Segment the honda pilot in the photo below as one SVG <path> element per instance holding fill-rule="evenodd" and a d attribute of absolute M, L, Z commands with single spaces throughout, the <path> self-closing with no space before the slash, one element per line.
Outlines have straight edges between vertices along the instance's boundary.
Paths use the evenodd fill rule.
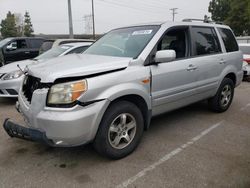
<path fill-rule="evenodd" d="M 26 75 L 19 93 L 19 99 L 16 107 L 25 119 L 25 125 L 20 125 L 6 118 L 3 127 L 10 136 L 40 142 L 55 147 L 69 147 L 92 143 L 98 153 L 113 159 L 118 159 L 126 156 L 135 150 L 141 140 L 144 130 L 149 130 L 151 117 L 203 100 L 208 100 L 209 107 L 216 112 L 225 112 L 230 106 L 234 96 L 234 90 L 241 82 L 243 76 L 242 67 L 242 56 L 232 30 L 227 26 L 219 24 L 188 20 L 181 22 L 152 23 L 121 28 L 110 31 L 80 55 L 71 55 L 50 60 L 44 63 L 30 66 L 24 71 Z"/>

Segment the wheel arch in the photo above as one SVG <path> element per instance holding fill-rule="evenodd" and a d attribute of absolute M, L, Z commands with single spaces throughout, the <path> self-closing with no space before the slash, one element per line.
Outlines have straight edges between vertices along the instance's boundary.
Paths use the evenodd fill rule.
<path fill-rule="evenodd" d="M 235 87 L 236 84 L 236 80 L 237 82 L 236 78 L 236 74 L 232 72 L 230 73 L 229 73 L 223 78 L 228 78 L 232 80 L 234 84 Z"/>
<path fill-rule="evenodd" d="M 129 94 L 127 95 L 121 96 L 117 98 L 113 99 L 109 105 L 113 104 L 120 101 L 126 101 L 130 102 L 134 104 L 139 108 L 142 113 L 144 121 L 144 130 L 147 130 L 149 127 L 152 115 L 152 112 L 144 98 L 139 95 L 135 94 Z"/>

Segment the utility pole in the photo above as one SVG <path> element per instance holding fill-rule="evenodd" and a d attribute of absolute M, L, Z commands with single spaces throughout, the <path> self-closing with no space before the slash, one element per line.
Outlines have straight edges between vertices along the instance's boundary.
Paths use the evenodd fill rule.
<path fill-rule="evenodd" d="M 178 8 L 171 8 L 170 10 L 172 11 L 173 21 L 174 23 L 175 19 L 175 15 L 178 14 L 176 11 Z"/>
<path fill-rule="evenodd" d="M 70 37 L 69 35 L 70 38 L 74 38 L 73 33 L 73 28 L 72 15 L 71 4 L 71 0 L 68 0 L 68 10 L 69 24 L 69 33 Z"/>
<path fill-rule="evenodd" d="M 92 17 L 93 31 L 93 39 L 95 39 L 95 20 L 94 7 L 94 0 L 92 0 Z"/>
<path fill-rule="evenodd" d="M 93 28 L 92 19 L 92 14 L 88 14 L 90 15 L 86 15 L 84 16 L 85 28 L 85 33 L 87 34 L 91 34 L 93 30 L 92 26 Z"/>

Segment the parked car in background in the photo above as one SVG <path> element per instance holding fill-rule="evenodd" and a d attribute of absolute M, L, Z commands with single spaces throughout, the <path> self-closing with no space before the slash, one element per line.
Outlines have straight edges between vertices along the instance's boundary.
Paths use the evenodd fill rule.
<path fill-rule="evenodd" d="M 211 110 L 222 113 L 230 107 L 234 94 L 234 89 L 241 83 L 243 75 L 242 68 L 242 53 L 239 49 L 236 39 L 231 29 L 224 25 L 187 21 L 181 22 L 152 23 L 116 29 L 108 33 L 92 45 L 82 54 L 57 58 L 35 65 L 29 66 L 20 91 L 16 107 L 27 123 L 24 127 L 8 119 L 5 120 L 4 125 L 5 130 L 9 136 L 40 142 L 55 147 L 65 147 L 76 146 L 92 142 L 95 148 L 100 154 L 114 159 L 118 159 L 127 156 L 136 149 L 143 135 L 143 131 L 149 128 L 151 117 L 203 100 L 208 100 Z"/>
<path fill-rule="evenodd" d="M 250 82 L 250 43 L 248 44 L 241 44 L 243 43 L 239 44 L 239 47 L 240 49 L 243 53 L 243 64 L 244 80 L 245 80 Z"/>
<path fill-rule="evenodd" d="M 41 54 L 54 47 L 64 44 L 70 43 L 85 42 L 94 42 L 94 40 L 88 39 L 59 39 L 55 40 L 51 39 L 46 39 L 43 43 L 40 49 L 40 52 L 39 53 Z"/>
<path fill-rule="evenodd" d="M 34 58 L 35 57 L 39 55 L 39 50 L 44 40 L 43 38 L 25 37 L 16 37 L 14 38 L 7 38 L 0 41 L 0 61 L 2 61 L 0 64 L 3 65 L 5 65 L 15 61 L 17 61 Z"/>
<path fill-rule="evenodd" d="M 17 97 L 20 86 L 24 76 L 23 74 L 23 70 L 24 70 L 26 66 L 33 64 L 42 62 L 47 60 L 53 58 L 70 54 L 79 53 L 81 53 L 87 49 L 92 43 L 90 42 L 80 42 L 78 43 L 71 43 L 63 45 L 58 46 L 49 50 L 35 58 L 30 60 L 25 60 L 12 63 L 4 66 L 0 68 L 0 97 Z"/>
<path fill-rule="evenodd" d="M 39 54 L 41 54 L 51 49 L 53 45 L 53 43 L 56 41 L 52 39 L 46 39 L 41 46 L 39 50 Z"/>

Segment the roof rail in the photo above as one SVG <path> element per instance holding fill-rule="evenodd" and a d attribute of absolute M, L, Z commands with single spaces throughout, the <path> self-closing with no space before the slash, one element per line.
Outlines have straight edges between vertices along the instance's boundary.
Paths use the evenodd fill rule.
<path fill-rule="evenodd" d="M 201 19 L 191 19 L 187 18 L 189 19 L 184 19 L 181 21 L 186 22 L 199 21 L 205 23 L 217 24 L 221 24 L 222 26 L 223 22 L 216 22 L 211 20 Z"/>

